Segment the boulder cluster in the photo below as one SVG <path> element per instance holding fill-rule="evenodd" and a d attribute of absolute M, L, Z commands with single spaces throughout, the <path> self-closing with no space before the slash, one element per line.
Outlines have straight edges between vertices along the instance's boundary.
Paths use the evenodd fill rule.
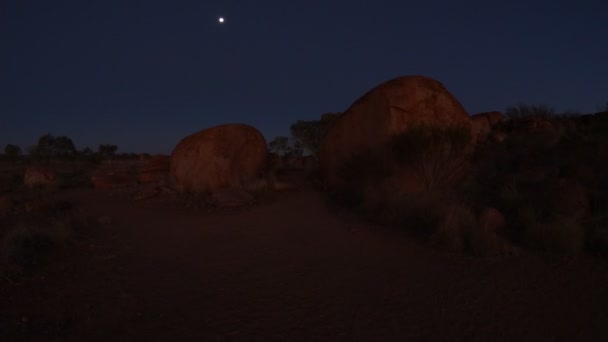
<path fill-rule="evenodd" d="M 410 197 L 422 201 L 438 194 L 445 197 L 455 189 L 472 180 L 487 187 L 491 184 L 496 187 L 494 201 L 510 208 L 512 216 L 521 216 L 518 223 L 532 222 L 539 227 L 547 223 L 540 223 L 510 201 L 536 186 L 545 186 L 550 178 L 556 180 L 550 185 L 556 192 L 551 200 L 552 210 L 556 208 L 573 220 L 582 220 L 590 215 L 592 205 L 588 186 L 596 179 L 597 165 L 573 162 L 569 165 L 554 164 L 548 156 L 555 151 L 555 147 L 579 139 L 581 132 L 592 132 L 596 124 L 608 122 L 608 113 L 551 119 L 541 116 L 507 118 L 501 112 L 493 111 L 470 115 L 441 82 L 424 76 L 404 76 L 387 81 L 368 91 L 335 119 L 320 138 L 318 154 L 309 156 L 281 156 L 270 153 L 265 138 L 258 129 L 245 124 L 225 124 L 200 130 L 181 139 L 169 155 L 141 155 L 136 169 L 122 170 L 115 165 L 103 165 L 91 174 L 90 181 L 96 189 L 111 189 L 138 185 L 142 190 L 133 198 L 144 199 L 165 191 L 187 194 L 204 194 L 213 205 L 233 207 L 252 203 L 258 190 L 292 190 L 295 186 L 276 177 L 288 170 L 304 171 L 308 176 L 317 178 L 329 192 L 359 203 L 371 210 L 381 211 L 393 201 L 406 203 Z M 499 209 L 489 204 L 470 208 L 460 203 L 445 204 L 443 219 L 439 223 L 441 235 L 456 229 L 466 230 L 466 236 L 473 236 L 466 223 L 474 220 L 477 234 L 504 235 L 508 220 Z M 60 182 L 57 173 L 50 168 L 30 167 L 24 173 L 24 182 L 28 187 L 51 186 Z M 513 154 L 518 158 L 499 160 L 495 158 L 500 153 Z M 537 150 L 538 156 L 524 150 L 533 144 Z M 488 167 L 483 163 L 494 158 L 496 164 Z M 496 168 L 512 168 L 510 175 Z M 598 153 L 608 154 L 608 149 L 599 147 Z M 484 180 L 489 175 L 495 179 Z"/>

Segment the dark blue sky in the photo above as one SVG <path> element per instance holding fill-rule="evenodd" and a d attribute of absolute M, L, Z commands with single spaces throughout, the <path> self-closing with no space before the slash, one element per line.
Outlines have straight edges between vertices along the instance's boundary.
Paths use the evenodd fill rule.
<path fill-rule="evenodd" d="M 45 133 L 70 136 L 78 149 L 110 142 L 119 146 L 119 152 L 169 153 L 182 137 L 204 128 L 223 123 L 240 122 L 256 126 L 268 139 L 289 133 L 289 125 L 299 119 L 316 119 L 324 112 L 343 111 L 363 93 L 382 82 L 401 75 L 427 75 L 440 81 L 459 99 L 469 113 L 503 109 L 516 103 L 548 104 L 560 111 L 596 112 L 608 99 L 608 0 L 555 1 L 485 1 L 364 1 L 268 0 L 246 1 L 162 0 L 4 0 L 0 12 L 0 146 L 13 142 L 25 149 Z M 216 21 L 220 15 L 227 19 L 223 26 Z"/>

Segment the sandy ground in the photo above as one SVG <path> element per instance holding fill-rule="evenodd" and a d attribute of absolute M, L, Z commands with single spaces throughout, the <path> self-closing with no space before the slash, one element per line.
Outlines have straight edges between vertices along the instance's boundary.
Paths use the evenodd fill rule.
<path fill-rule="evenodd" d="M 16 284 L 0 279 L 0 341 L 356 341 L 515 340 L 572 341 L 608 339 L 608 264 L 605 260 L 582 256 L 567 258 L 527 253 L 517 257 L 497 259 L 481 259 L 439 252 L 425 246 L 402 233 L 367 225 L 334 213 L 325 203 L 323 195 L 304 185 L 300 190 L 281 194 L 277 200 L 249 208 L 211 213 L 186 209 L 178 203 L 161 198 L 135 202 L 126 197 L 90 189 L 73 190 L 63 195 L 74 201 L 83 213 L 94 217 L 109 216 L 113 222 L 95 228 L 82 245 L 66 254 L 58 256 L 42 275 Z"/>

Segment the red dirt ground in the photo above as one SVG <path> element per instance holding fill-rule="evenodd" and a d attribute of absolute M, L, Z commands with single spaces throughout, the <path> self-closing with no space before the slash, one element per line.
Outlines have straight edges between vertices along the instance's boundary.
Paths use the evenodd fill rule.
<path fill-rule="evenodd" d="M 95 217 L 110 216 L 111 224 L 96 226 L 79 249 L 55 258 L 43 275 L 16 284 L 0 279 L 0 341 L 346 341 L 463 340 L 608 340 L 608 265 L 606 260 L 583 256 L 568 258 L 526 253 L 520 256 L 500 259 L 483 259 L 438 252 L 401 233 L 367 225 L 335 214 L 326 204 L 322 195 L 305 186 L 299 190 L 281 194 L 276 201 L 240 210 L 209 213 L 187 209 L 176 202 L 161 198 L 135 202 L 128 198 L 90 189 L 73 190 L 63 195 L 75 202 L 82 213 Z"/>

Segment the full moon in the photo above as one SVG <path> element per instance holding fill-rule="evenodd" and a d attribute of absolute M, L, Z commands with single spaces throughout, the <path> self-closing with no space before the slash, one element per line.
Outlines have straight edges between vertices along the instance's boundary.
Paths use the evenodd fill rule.
<path fill-rule="evenodd" d="M 219 23 L 224 23 L 225 19 L 223 17 L 219 17 L 218 20 Z"/>

